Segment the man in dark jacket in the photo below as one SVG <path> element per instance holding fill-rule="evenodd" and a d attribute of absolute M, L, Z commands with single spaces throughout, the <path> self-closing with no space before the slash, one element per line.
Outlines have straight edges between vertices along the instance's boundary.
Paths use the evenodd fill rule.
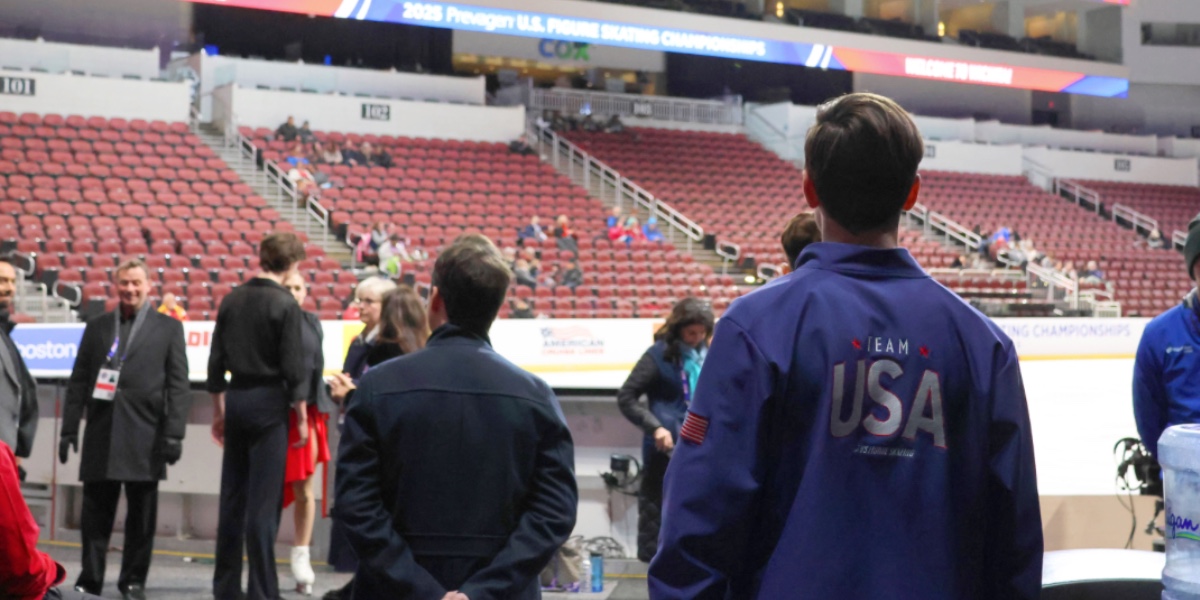
<path fill-rule="evenodd" d="M 81 456 L 80 479 L 83 483 L 82 533 L 82 567 L 75 589 L 99 595 L 103 586 L 106 556 L 121 488 L 125 487 L 128 509 L 125 525 L 125 546 L 118 586 L 124 598 L 143 599 L 156 528 L 158 482 L 166 477 L 166 467 L 180 458 L 190 402 L 190 391 L 183 324 L 151 309 L 147 299 L 150 289 L 147 266 L 136 258 L 119 265 L 115 277 L 120 302 L 117 310 L 97 316 L 87 323 L 69 382 L 59 448 L 59 461 L 66 463 L 70 450 L 78 449 L 79 425 L 86 408 L 87 424 Z"/>
<path fill-rule="evenodd" d="M 16 287 L 16 268 L 7 258 L 0 258 L 0 440 L 14 450 L 18 467 L 21 459 L 30 455 L 38 421 L 37 387 L 27 368 L 17 347 L 9 335 L 15 325 L 9 318 Z"/>
<path fill-rule="evenodd" d="M 538 574 L 573 530 L 578 499 L 573 469 L 573 444 L 557 399 L 545 382 L 517 367 L 494 352 L 486 335 L 502 303 L 512 276 L 495 247 L 482 236 L 464 236 L 439 256 L 434 268 L 429 323 L 436 328 L 425 350 L 384 363 L 364 374 L 346 415 L 337 472 L 335 509 L 360 560 L 354 591 L 355 599 L 394 598 L 529 600 L 540 598 Z"/>

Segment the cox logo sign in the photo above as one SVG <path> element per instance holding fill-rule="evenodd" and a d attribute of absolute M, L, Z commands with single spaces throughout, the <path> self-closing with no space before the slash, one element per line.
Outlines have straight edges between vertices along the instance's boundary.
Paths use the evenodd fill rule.
<path fill-rule="evenodd" d="M 543 39 L 539 41 L 538 49 L 540 55 L 546 58 L 556 58 L 564 60 L 590 61 L 590 57 L 588 53 L 590 45 L 588 43 L 563 41 L 559 40 Z"/>

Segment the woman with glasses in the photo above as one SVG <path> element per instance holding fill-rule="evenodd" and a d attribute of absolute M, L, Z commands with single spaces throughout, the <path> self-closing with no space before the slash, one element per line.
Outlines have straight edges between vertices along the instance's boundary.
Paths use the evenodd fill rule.
<path fill-rule="evenodd" d="M 426 311 L 420 296 L 410 286 L 397 286 L 386 280 L 374 279 L 364 281 L 359 287 L 358 301 L 361 306 L 362 318 L 367 327 L 363 334 L 370 332 L 370 338 L 361 336 L 353 342 L 347 356 L 345 372 L 337 375 L 331 380 L 331 397 L 344 408 L 350 404 L 358 379 L 370 368 L 390 359 L 417 351 L 424 347 L 430 333 Z M 350 548 L 340 524 L 335 520 L 331 535 L 329 563 L 342 572 L 353 572 L 357 567 L 357 560 Z M 353 597 L 353 579 L 344 588 L 327 593 L 324 598 L 328 600 L 347 599 Z M 376 294 L 377 289 L 387 288 L 381 297 Z M 355 356 L 354 370 L 351 369 L 351 355 Z M 376 281 L 384 281 L 387 285 L 380 285 Z"/>
<path fill-rule="evenodd" d="M 397 287 L 392 280 L 380 277 L 371 277 L 360 282 L 356 289 L 352 307 L 357 309 L 360 319 L 364 325 L 362 332 L 355 337 L 347 351 L 343 365 L 343 375 L 355 384 L 368 367 L 367 358 L 374 346 L 378 335 L 383 296 Z M 343 529 L 335 519 L 331 532 L 328 562 L 338 572 L 354 572 L 357 568 L 357 560 L 345 537 Z M 350 599 L 353 580 L 342 589 L 329 592 L 324 598 L 334 600 L 341 598 Z M 347 406 L 336 397 L 343 413 Z"/>
<path fill-rule="evenodd" d="M 390 280 L 378 277 L 362 280 L 358 285 L 354 302 L 359 307 L 360 319 L 364 325 L 362 333 L 353 340 L 347 352 L 344 362 L 343 371 L 355 384 L 367 368 L 366 358 L 374 344 L 378 333 L 383 295 L 396 288 L 396 284 Z"/>

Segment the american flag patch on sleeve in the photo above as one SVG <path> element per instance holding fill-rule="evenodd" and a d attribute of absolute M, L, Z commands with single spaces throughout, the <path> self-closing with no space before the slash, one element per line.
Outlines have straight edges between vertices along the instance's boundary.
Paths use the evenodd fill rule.
<path fill-rule="evenodd" d="M 701 445 L 705 440 L 709 423 L 709 419 L 689 411 L 681 428 L 680 437 L 697 445 Z"/>

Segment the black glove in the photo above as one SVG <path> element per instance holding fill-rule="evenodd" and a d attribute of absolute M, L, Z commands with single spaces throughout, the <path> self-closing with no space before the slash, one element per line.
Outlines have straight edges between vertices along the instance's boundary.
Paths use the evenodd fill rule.
<path fill-rule="evenodd" d="M 181 440 L 171 439 L 163 439 L 159 446 L 158 452 L 161 459 L 169 465 L 174 465 L 180 459 L 182 452 L 182 444 Z"/>
<path fill-rule="evenodd" d="M 66 464 L 70 451 L 73 450 L 78 451 L 78 440 L 77 435 L 69 435 L 65 434 L 60 437 L 59 452 L 59 459 L 61 464 Z"/>

